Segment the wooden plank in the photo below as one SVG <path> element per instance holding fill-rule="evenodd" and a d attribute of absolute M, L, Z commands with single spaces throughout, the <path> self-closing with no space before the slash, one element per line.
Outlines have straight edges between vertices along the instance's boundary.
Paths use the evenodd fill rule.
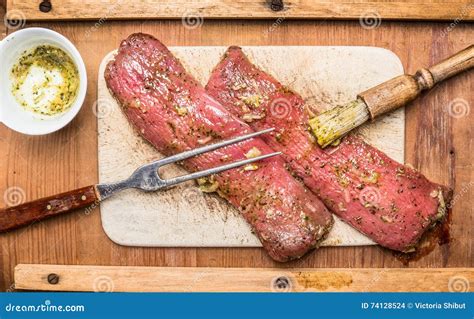
<path fill-rule="evenodd" d="M 470 282 L 474 282 L 474 268 L 419 269 L 387 269 L 383 268 L 367 269 L 298 269 L 236 268 L 166 267 L 138 267 L 92 266 L 23 264 L 15 267 L 15 288 L 23 290 L 121 292 L 273 292 L 286 291 L 299 292 L 319 291 L 330 292 L 401 292 L 405 291 L 416 292 L 461 292 L 474 291 L 474 287 L 471 287 Z"/>
<path fill-rule="evenodd" d="M 78 19 L 82 20 L 103 18 L 110 19 L 138 19 L 161 18 L 182 19 L 187 21 L 193 25 L 202 23 L 202 19 L 215 18 L 224 18 L 228 19 L 243 18 L 253 19 L 282 17 L 296 19 L 365 19 L 366 23 L 376 24 L 385 19 L 422 20 L 452 20 L 461 19 L 467 21 L 474 20 L 474 4 L 468 0 L 432 1 L 413 0 L 399 1 L 374 0 L 358 1 L 354 0 L 322 1 L 305 0 L 293 1 L 284 1 L 285 5 L 282 11 L 277 12 L 270 9 L 271 0 L 216 0 L 196 1 L 192 2 L 185 0 L 140 1 L 109 0 L 105 1 L 89 0 L 80 1 L 70 0 L 52 0 L 52 11 L 45 13 L 39 10 L 39 0 L 8 0 L 8 8 L 22 13 L 27 20 L 63 20 Z"/>
<path fill-rule="evenodd" d="M 209 21 L 195 29 L 183 28 L 181 21 L 106 21 L 95 27 L 95 22 L 60 22 L 28 23 L 25 25 L 46 27 L 62 33 L 76 45 L 84 59 L 89 77 L 88 90 L 85 103 L 77 118 L 62 131 L 42 137 L 30 137 L 15 133 L 0 124 L 0 205 L 5 206 L 4 196 L 20 188 L 18 192 L 24 200 L 32 200 L 97 182 L 97 120 L 92 109 L 97 97 L 98 66 L 105 53 L 117 48 L 121 40 L 133 32 L 146 32 L 154 35 L 170 46 L 225 45 L 362 45 L 383 47 L 394 51 L 401 59 L 406 71 L 411 73 L 421 66 L 429 65 L 468 46 L 474 37 L 474 26 L 460 22 L 453 28 L 447 23 L 416 23 L 383 21 L 378 28 L 371 30 L 362 29 L 358 21 L 280 21 L 276 26 L 274 21 Z M 285 264 L 274 263 L 261 248 L 207 248 L 203 249 L 185 248 L 131 248 L 113 244 L 106 236 L 101 226 L 99 209 L 87 215 L 79 213 L 40 223 L 20 231 L 0 235 L 0 290 L 11 289 L 14 266 L 22 263 L 77 264 L 184 267 L 244 267 L 327 268 L 404 267 L 401 261 L 390 252 L 376 247 L 343 247 L 319 249 L 300 260 Z M 472 71 L 439 86 L 406 109 L 406 162 L 418 169 L 431 180 L 454 187 L 457 196 L 453 206 L 451 229 L 452 240 L 450 244 L 438 247 L 429 255 L 409 263 L 408 267 L 474 267 L 474 235 L 474 169 L 473 109 L 474 75 Z M 465 100 L 464 113 L 449 115 L 451 101 Z"/>

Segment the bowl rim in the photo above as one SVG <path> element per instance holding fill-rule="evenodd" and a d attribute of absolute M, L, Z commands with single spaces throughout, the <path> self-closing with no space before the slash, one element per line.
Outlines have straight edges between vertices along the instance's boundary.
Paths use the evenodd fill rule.
<path fill-rule="evenodd" d="M 83 106 L 87 91 L 87 86 L 88 80 L 86 67 L 82 56 L 74 44 L 67 38 L 63 35 L 50 29 L 38 27 L 29 27 L 13 32 L 0 41 L 0 55 L 3 54 L 6 43 L 20 34 L 27 33 L 35 33 L 40 32 L 51 37 L 65 47 L 64 48 L 76 65 L 79 74 L 80 82 L 76 99 L 68 110 L 56 117 L 52 117 L 47 120 L 53 123 L 49 129 L 35 127 L 34 125 L 27 127 L 29 128 L 20 127 L 13 121 L 6 121 L 4 117 L 2 117 L 0 111 L 0 123 L 17 132 L 28 135 L 46 135 L 57 131 L 63 128 L 71 122 L 77 115 Z M 7 84 L 5 87 L 9 87 Z M 5 101 L 0 101 L 1 103 Z"/>

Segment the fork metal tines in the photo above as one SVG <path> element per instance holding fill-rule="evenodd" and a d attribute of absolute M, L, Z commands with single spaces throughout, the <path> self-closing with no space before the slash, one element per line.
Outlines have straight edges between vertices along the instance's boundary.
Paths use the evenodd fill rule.
<path fill-rule="evenodd" d="M 281 152 L 277 152 L 266 154 L 251 158 L 200 171 L 194 172 L 190 174 L 180 176 L 169 179 L 163 179 L 159 176 L 158 169 L 163 166 L 174 163 L 233 144 L 273 131 L 274 127 L 264 130 L 248 134 L 231 139 L 208 145 L 195 149 L 187 151 L 152 162 L 139 167 L 128 179 L 114 184 L 101 184 L 97 185 L 97 189 L 102 200 L 121 190 L 129 188 L 137 188 L 146 191 L 154 191 L 171 187 L 183 182 L 208 176 L 245 165 L 281 154 Z"/>

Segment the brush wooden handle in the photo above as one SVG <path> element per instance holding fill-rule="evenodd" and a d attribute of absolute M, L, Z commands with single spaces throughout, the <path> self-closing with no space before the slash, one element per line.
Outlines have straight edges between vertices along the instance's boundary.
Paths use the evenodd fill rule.
<path fill-rule="evenodd" d="M 88 207 L 98 201 L 98 196 L 94 185 L 92 185 L 71 191 L 48 197 L 29 202 L 16 206 L 0 210 L 0 233 L 10 231 L 24 226 L 29 225 L 41 220 L 69 212 L 76 209 Z"/>
<path fill-rule="evenodd" d="M 366 104 L 372 119 L 380 115 L 396 109 L 415 99 L 419 95 L 421 91 L 431 89 L 435 84 L 474 67 L 474 44 L 433 66 L 427 69 L 425 68 L 418 70 L 415 75 L 403 75 L 394 78 L 359 94 L 358 98 L 362 99 Z"/>

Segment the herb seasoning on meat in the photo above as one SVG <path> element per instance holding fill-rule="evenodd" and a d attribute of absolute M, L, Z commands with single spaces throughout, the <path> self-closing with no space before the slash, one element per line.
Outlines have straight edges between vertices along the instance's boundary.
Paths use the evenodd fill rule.
<path fill-rule="evenodd" d="M 289 171 L 302 180 L 308 188 L 320 197 L 331 210 L 343 220 L 381 245 L 390 249 L 407 252 L 415 249 L 422 235 L 436 223 L 445 219 L 446 205 L 451 195 L 451 189 L 431 182 L 418 172 L 394 161 L 380 151 L 367 144 L 357 136 L 349 135 L 340 141 L 339 145 L 324 150 L 319 147 L 308 128 L 309 108 L 301 96 L 285 87 L 274 78 L 253 65 L 240 48 L 235 46 L 229 48 L 220 63 L 214 69 L 206 88 L 207 92 L 225 107 L 228 111 L 244 120 L 256 131 L 272 127 L 276 131 L 261 137 L 275 151 L 282 151 L 282 157 L 286 160 Z M 256 118 L 252 107 L 242 108 L 241 102 L 258 95 L 258 112 L 266 116 Z M 280 101 L 285 101 L 285 117 L 273 111 Z M 247 121 L 247 116 L 251 116 L 251 120 Z"/>
<path fill-rule="evenodd" d="M 133 34 L 123 41 L 113 61 L 108 64 L 104 75 L 109 89 L 117 101 L 121 104 L 124 114 L 135 129 L 162 153 L 169 155 L 251 132 L 250 127 L 226 110 L 206 93 L 204 89 L 192 76 L 187 73 L 183 66 L 161 42 L 151 36 L 144 34 Z M 278 261 L 286 261 L 300 257 L 319 245 L 332 226 L 333 218 L 321 201 L 291 176 L 281 158 L 275 157 L 241 168 L 231 170 L 198 180 L 201 190 L 208 192 L 216 192 L 239 210 L 272 258 Z M 229 160 L 235 161 L 273 152 L 260 138 L 254 138 L 234 145 L 185 160 L 181 163 L 188 171 L 198 171 L 217 166 Z M 259 102 L 254 99 L 252 103 L 256 107 Z M 156 88 L 148 91 L 149 87 Z"/>

